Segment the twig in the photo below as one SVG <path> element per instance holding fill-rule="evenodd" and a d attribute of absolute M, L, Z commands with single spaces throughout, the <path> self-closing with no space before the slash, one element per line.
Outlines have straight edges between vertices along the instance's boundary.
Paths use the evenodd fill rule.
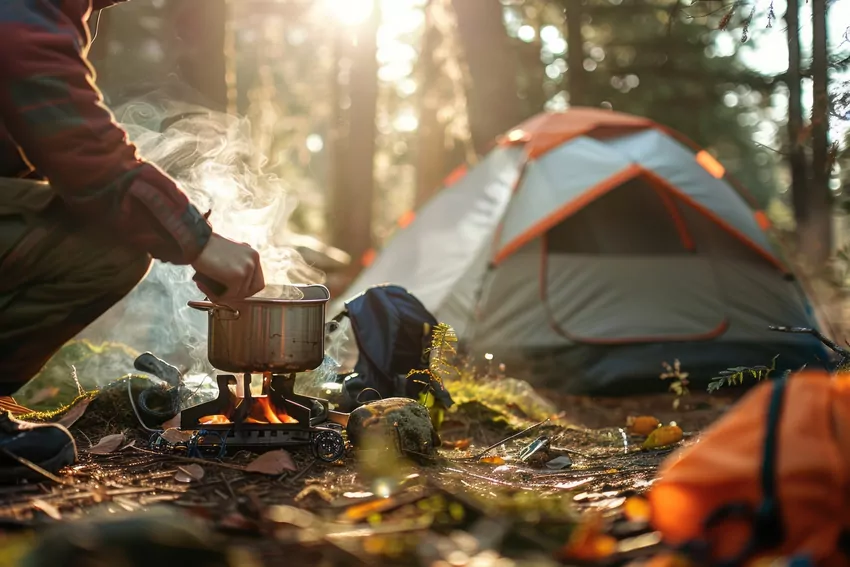
<path fill-rule="evenodd" d="M 816 329 L 801 327 L 770 326 L 769 329 L 774 331 L 799 334 L 809 334 L 815 337 L 832 350 L 843 357 L 845 360 L 850 357 L 850 350 L 841 347 L 826 337 Z"/>
<path fill-rule="evenodd" d="M 186 457 L 175 455 L 166 455 L 167 458 L 188 462 L 206 465 L 211 465 L 223 468 L 225 468 L 242 472 L 246 472 L 244 467 L 240 466 L 223 463 L 213 460 L 202 459 L 198 458 Z M 144 453 L 153 455 L 162 456 L 162 454 L 157 452 L 144 449 L 135 446 L 131 449 Z"/>
<path fill-rule="evenodd" d="M 517 438 L 521 437 L 530 431 L 547 423 L 551 420 L 547 418 L 547 419 L 537 423 L 488 447 L 479 453 L 470 458 L 475 459 L 479 459 L 485 455 L 491 450 Z"/>
<path fill-rule="evenodd" d="M 32 470 L 57 483 L 70 486 L 72 483 L 53 474 L 32 462 L 16 455 L 4 448 L 0 447 L 0 452 Z"/>
<path fill-rule="evenodd" d="M 297 482 L 299 480 L 316 464 L 317 460 L 316 458 L 309 462 L 306 466 L 293 477 L 290 480 L 291 483 Z"/>
<path fill-rule="evenodd" d="M 237 496 L 230 482 L 226 477 L 223 472 L 219 475 L 224 484 L 233 501 L 237 501 Z"/>

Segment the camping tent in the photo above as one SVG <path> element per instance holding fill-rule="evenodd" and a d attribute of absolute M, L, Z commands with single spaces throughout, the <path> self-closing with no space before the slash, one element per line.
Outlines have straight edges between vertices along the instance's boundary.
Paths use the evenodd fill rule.
<path fill-rule="evenodd" d="M 769 365 L 776 354 L 778 368 L 818 365 L 827 355 L 814 338 L 770 331 L 768 325 L 817 326 L 805 294 L 769 237 L 769 220 L 709 153 L 696 147 L 683 136 L 645 118 L 598 109 L 575 108 L 563 113 L 538 114 L 504 136 L 476 166 L 451 176 L 445 188 L 416 214 L 348 289 L 348 297 L 376 284 L 395 283 L 410 290 L 439 320 L 451 324 L 470 353 L 490 353 L 508 365 L 509 374 L 529 378 L 536 384 L 572 393 L 625 394 L 667 387 L 659 378 L 663 363 L 678 359 L 693 381 L 706 380 L 732 365 Z"/>

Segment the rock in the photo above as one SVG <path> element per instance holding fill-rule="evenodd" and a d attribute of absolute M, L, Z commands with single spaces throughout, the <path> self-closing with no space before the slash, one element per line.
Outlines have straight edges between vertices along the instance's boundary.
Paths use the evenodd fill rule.
<path fill-rule="evenodd" d="M 405 453 L 432 455 L 441 443 L 440 439 L 431 421 L 428 409 L 416 401 L 405 398 L 389 398 L 364 404 L 350 413 L 347 429 L 348 436 L 354 447 L 362 447 L 367 436 L 373 434 L 383 438 L 386 447 L 400 448 Z"/>

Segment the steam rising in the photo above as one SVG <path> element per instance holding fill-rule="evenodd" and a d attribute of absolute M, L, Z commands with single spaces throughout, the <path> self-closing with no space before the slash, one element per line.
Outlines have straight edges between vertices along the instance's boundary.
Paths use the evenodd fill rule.
<path fill-rule="evenodd" d="M 211 210 L 210 220 L 215 231 L 230 239 L 251 244 L 260 254 L 267 285 L 283 285 L 291 283 L 323 283 L 324 274 L 308 265 L 295 250 L 286 246 L 288 218 L 296 206 L 294 196 L 287 191 L 283 181 L 262 171 L 266 159 L 254 148 L 248 121 L 189 104 L 174 102 L 152 94 L 114 109 L 116 119 L 126 130 L 142 156 L 174 177 L 202 213 Z M 204 297 L 192 280 L 192 267 L 172 265 L 156 261 L 145 281 L 80 336 L 88 338 L 121 342 L 139 351 L 150 351 L 176 365 L 198 380 L 213 371 L 206 357 L 207 316 L 186 306 L 186 302 Z M 114 373 L 103 373 L 101 380 L 109 382 L 131 369 L 115 369 Z"/>

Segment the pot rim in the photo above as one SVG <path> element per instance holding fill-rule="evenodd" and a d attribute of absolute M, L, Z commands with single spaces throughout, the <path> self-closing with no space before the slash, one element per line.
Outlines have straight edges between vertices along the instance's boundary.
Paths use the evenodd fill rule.
<path fill-rule="evenodd" d="M 329 303 L 329 299 L 288 299 L 258 298 L 250 297 L 240 300 L 229 300 L 226 302 L 217 302 L 206 298 L 201 301 L 195 301 L 190 303 L 202 304 L 202 303 L 217 307 L 230 307 L 234 305 L 239 305 L 250 304 L 262 306 L 288 305 L 291 306 L 325 304 Z"/>

